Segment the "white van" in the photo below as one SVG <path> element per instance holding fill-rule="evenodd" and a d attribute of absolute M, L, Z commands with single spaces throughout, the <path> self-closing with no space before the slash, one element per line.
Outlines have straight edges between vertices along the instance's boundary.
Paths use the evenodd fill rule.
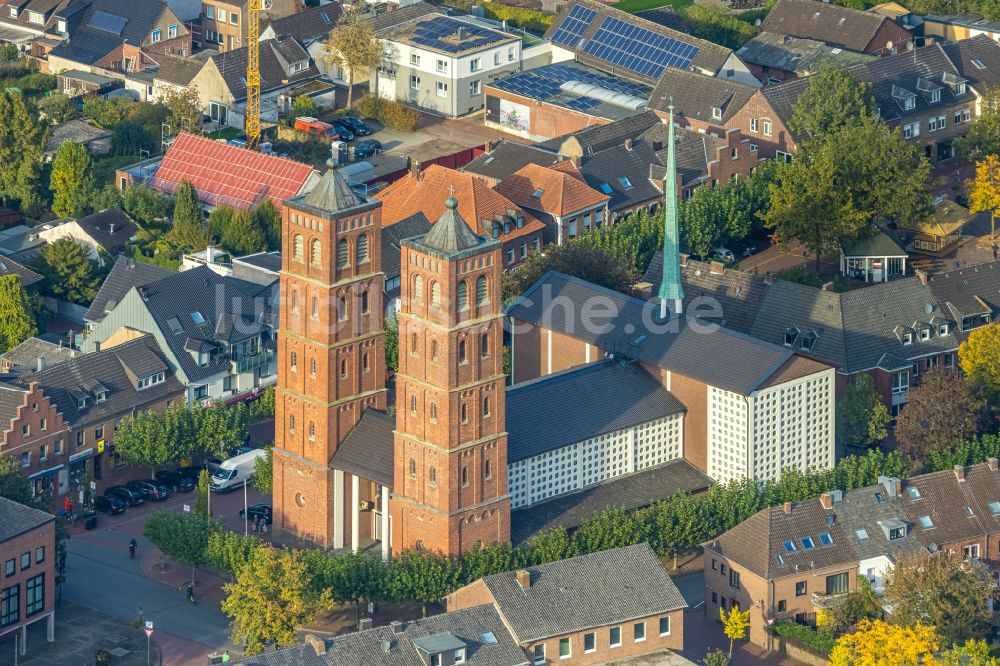
<path fill-rule="evenodd" d="M 254 476 L 256 460 L 267 455 L 263 449 L 255 449 L 233 457 L 222 462 L 216 471 L 212 474 L 210 486 L 211 490 L 217 492 L 228 492 L 250 480 Z"/>

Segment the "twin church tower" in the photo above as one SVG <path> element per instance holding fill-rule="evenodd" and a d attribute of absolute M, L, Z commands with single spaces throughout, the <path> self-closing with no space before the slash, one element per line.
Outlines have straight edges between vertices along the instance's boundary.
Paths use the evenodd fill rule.
<path fill-rule="evenodd" d="M 381 237 L 381 202 L 357 194 L 337 171 L 330 167 L 312 193 L 283 202 L 283 244 L 273 469 L 274 535 L 286 543 L 302 540 L 328 548 L 363 548 L 380 541 L 382 553 L 414 549 L 457 555 L 480 543 L 486 545 L 509 540 L 510 508 L 506 483 L 505 380 L 503 367 L 500 289 L 501 263 L 500 242 L 475 234 L 457 212 L 455 198 L 449 198 L 443 215 L 425 236 L 404 240 L 401 245 L 401 310 L 398 315 L 399 365 L 395 389 L 395 417 L 386 414 L 387 403 Z"/>

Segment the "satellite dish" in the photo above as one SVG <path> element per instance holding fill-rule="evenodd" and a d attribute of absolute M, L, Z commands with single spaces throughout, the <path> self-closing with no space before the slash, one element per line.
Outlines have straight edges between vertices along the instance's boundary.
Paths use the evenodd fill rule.
<path fill-rule="evenodd" d="M 929 552 L 933 554 L 937 553 L 938 551 L 938 545 L 934 543 L 931 543 L 928 548 Z"/>
<path fill-rule="evenodd" d="M 888 50 L 892 50 L 894 46 L 893 42 L 891 40 L 886 42 L 886 49 Z"/>
<path fill-rule="evenodd" d="M 926 303 L 924 309 L 926 314 L 931 314 L 934 310 L 934 306 L 930 303 Z"/>

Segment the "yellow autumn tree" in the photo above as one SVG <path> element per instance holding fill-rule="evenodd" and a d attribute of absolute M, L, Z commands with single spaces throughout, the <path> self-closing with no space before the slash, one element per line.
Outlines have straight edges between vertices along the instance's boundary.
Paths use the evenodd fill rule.
<path fill-rule="evenodd" d="M 745 637 L 749 626 L 749 617 L 750 611 L 741 612 L 737 606 L 733 605 L 728 615 L 724 609 L 720 607 L 720 618 L 723 623 L 725 635 L 730 639 L 729 654 L 730 661 L 731 661 L 734 641 Z"/>
<path fill-rule="evenodd" d="M 962 342 L 958 350 L 960 367 L 971 380 L 979 384 L 992 393 L 1000 392 L 1000 324 L 995 323 L 990 325 L 977 328 L 971 331 L 966 341 Z"/>
<path fill-rule="evenodd" d="M 917 666 L 921 664 L 933 663 L 933 655 L 938 649 L 938 639 L 934 627 L 920 624 L 910 627 L 892 625 L 879 620 L 864 619 L 859 622 L 858 631 L 840 636 L 830 655 L 830 666 Z"/>
<path fill-rule="evenodd" d="M 994 237 L 996 213 L 996 209 L 1000 207 L 1000 159 L 995 155 L 991 154 L 976 162 L 976 178 L 966 183 L 970 193 L 970 211 L 976 213 L 987 210 L 991 211 L 991 238 Z"/>

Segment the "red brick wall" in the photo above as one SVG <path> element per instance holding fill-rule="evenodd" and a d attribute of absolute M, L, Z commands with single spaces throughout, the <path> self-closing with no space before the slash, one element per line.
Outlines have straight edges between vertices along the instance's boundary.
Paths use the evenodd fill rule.
<path fill-rule="evenodd" d="M 486 96 L 504 99 L 530 107 L 529 130 L 531 134 L 538 137 L 553 138 L 578 131 L 592 125 L 608 124 L 610 121 L 565 108 L 544 103 L 494 88 L 486 85 L 485 92 Z"/>
<path fill-rule="evenodd" d="M 55 522 L 51 521 L 39 527 L 0 544 L 0 590 L 19 585 L 19 593 L 20 617 L 19 622 L 7 627 L 0 628 L 0 634 L 8 633 L 23 625 L 36 620 L 41 616 L 54 610 L 56 585 L 55 580 Z M 44 573 L 45 599 L 44 608 L 30 617 L 26 617 L 27 592 L 26 588 L 27 580 Z M 7 561 L 14 559 L 15 573 L 10 577 L 5 576 Z M 21 558 L 24 553 L 28 553 L 30 557 L 30 566 L 26 569 L 21 569 Z M 38 563 L 36 551 L 39 547 L 44 548 L 43 562 Z"/>
<path fill-rule="evenodd" d="M 653 616 L 617 625 L 608 625 L 532 643 L 523 644 L 527 655 L 532 658 L 536 644 L 544 644 L 547 663 L 555 664 L 560 662 L 559 651 L 560 639 L 569 637 L 571 654 L 571 663 L 587 666 L 594 664 L 606 664 L 610 661 L 622 659 L 669 649 L 678 651 L 683 650 L 683 611 L 677 610 L 664 615 L 670 617 L 669 633 L 663 636 L 659 634 L 659 616 Z M 610 647 L 610 631 L 612 627 L 621 627 L 621 645 L 617 647 Z M 589 633 L 594 633 L 596 646 L 594 652 L 584 653 L 584 636 Z M 645 639 L 635 641 L 634 626 L 637 622 L 645 625 Z"/>
<path fill-rule="evenodd" d="M 25 404 L 18 408 L 16 417 L 1 425 L 4 431 L 0 440 L 0 453 L 9 454 L 19 461 L 24 453 L 28 453 L 30 462 L 21 469 L 26 476 L 66 461 L 68 456 L 75 451 L 75 435 L 72 440 L 65 422 L 54 406 L 45 395 L 37 383 L 33 383 L 25 397 Z M 56 442 L 62 439 L 62 454 L 56 455 Z M 48 455 L 42 460 L 41 450 L 45 446 Z M 29 429 L 28 433 L 24 433 L 25 426 Z"/>
<path fill-rule="evenodd" d="M 707 419 L 708 385 L 674 372 L 670 374 L 669 389 L 687 408 L 684 420 L 683 447 L 684 459 L 702 471 L 707 472 Z M 658 368 L 650 368 L 660 379 L 664 386 L 668 385 L 665 371 Z"/>
<path fill-rule="evenodd" d="M 873 38 L 865 50 L 865 53 L 876 55 L 888 55 L 892 52 L 885 50 L 890 41 L 894 48 L 896 53 L 900 53 L 905 52 L 907 43 L 911 41 L 912 37 L 909 31 L 890 20 L 886 20 L 878 30 Z"/>
<path fill-rule="evenodd" d="M 751 142 L 737 127 L 726 131 L 723 135 L 727 142 L 727 147 L 716 150 L 715 161 L 709 164 L 710 185 L 725 183 L 735 176 L 749 176 L 753 168 L 759 164 L 759 152 L 750 151 Z"/>
<path fill-rule="evenodd" d="M 752 143 L 758 146 L 758 159 L 773 159 L 777 151 L 794 153 L 795 145 L 787 129 L 777 113 L 773 110 L 761 91 L 757 91 L 751 97 L 747 104 L 735 114 L 728 123 L 729 127 L 734 127 L 740 129 L 743 135 Z M 772 124 L 770 137 L 764 134 L 764 123 L 768 119 Z M 751 131 L 751 119 L 757 119 L 757 132 Z"/>

